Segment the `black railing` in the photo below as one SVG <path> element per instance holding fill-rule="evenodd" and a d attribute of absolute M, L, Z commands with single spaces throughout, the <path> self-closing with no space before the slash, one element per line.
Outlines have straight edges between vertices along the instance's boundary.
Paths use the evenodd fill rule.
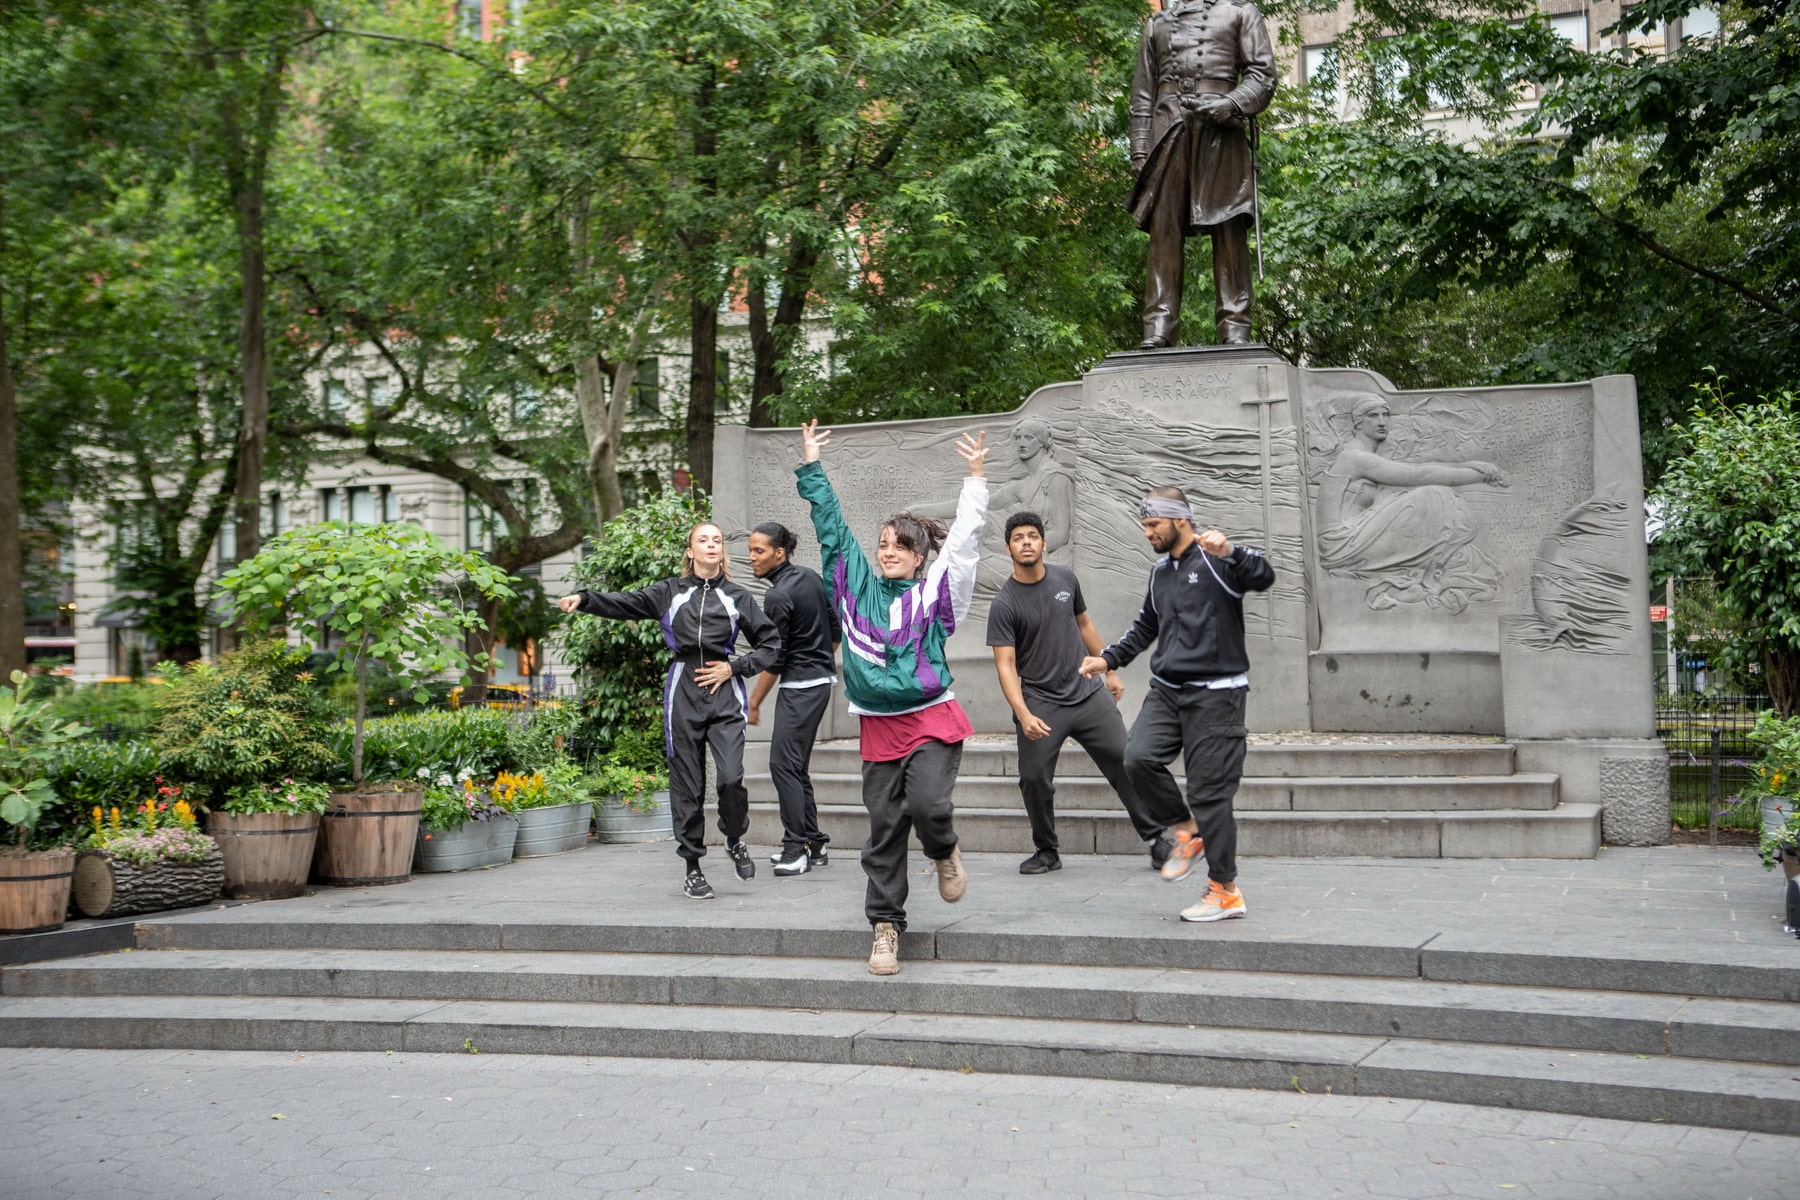
<path fill-rule="evenodd" d="M 1673 822 L 1684 828 L 1705 829 L 1715 820 L 1719 829 L 1757 829 L 1760 818 L 1755 806 L 1738 802 L 1738 796 L 1753 777 L 1757 751 L 1748 737 L 1760 713 L 1769 707 L 1768 697 L 1729 695 L 1687 697 L 1682 705 L 1657 709 L 1657 734 L 1668 750 Z"/>

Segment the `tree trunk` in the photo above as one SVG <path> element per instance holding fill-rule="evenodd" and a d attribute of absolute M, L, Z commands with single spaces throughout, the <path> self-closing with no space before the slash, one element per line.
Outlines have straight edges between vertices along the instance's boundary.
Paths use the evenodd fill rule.
<path fill-rule="evenodd" d="M 686 428 L 686 444 L 688 463 L 695 490 L 711 494 L 713 481 L 713 450 L 717 403 L 717 344 L 718 300 L 710 295 L 695 295 L 691 302 L 691 353 L 689 400 Z"/>
<path fill-rule="evenodd" d="M 495 650 L 497 639 L 497 624 L 500 602 L 498 598 L 483 596 L 478 606 L 483 627 L 468 631 L 464 648 L 470 655 L 473 664 L 470 669 L 469 680 L 462 693 L 462 704 L 478 709 L 486 703 L 488 687 L 493 668 L 486 658 Z M 495 560 L 494 564 L 510 574 L 518 569 Z"/>
<path fill-rule="evenodd" d="M 269 419 L 268 369 L 265 324 L 266 279 L 263 234 L 262 188 L 258 181 L 236 197 L 240 279 L 239 353 L 241 374 L 242 417 L 237 448 L 235 528 L 238 558 L 248 559 L 260 551 L 263 465 L 265 459 Z"/>
<path fill-rule="evenodd" d="M 575 363 L 576 397 L 587 448 L 585 468 L 597 526 L 601 526 L 624 509 L 623 496 L 618 477 L 618 443 L 609 412 L 606 386 L 598 355 L 582 355 Z M 636 373 L 635 359 L 619 363 L 612 388 L 616 404 L 627 404 Z"/>
<path fill-rule="evenodd" d="M 1775 710 L 1781 718 L 1790 719 L 1800 714 L 1800 650 L 1784 648 L 1768 648 L 1763 652 L 1762 663 L 1765 681 Z"/>
<path fill-rule="evenodd" d="M 0 292 L 0 686 L 9 682 L 12 672 L 26 669 L 24 638 L 24 568 L 21 532 L 21 493 L 17 454 L 17 403 L 7 344 L 3 296 Z M 0 208 L 0 231 L 4 230 L 4 210 Z"/>
<path fill-rule="evenodd" d="M 366 629 L 361 638 L 356 667 L 356 696 L 354 718 L 352 758 L 352 789 L 360 789 L 363 782 L 363 756 L 365 732 L 368 667 L 368 651 L 372 638 Z"/>
<path fill-rule="evenodd" d="M 749 424 L 765 428 L 775 423 L 770 400 L 785 390 L 783 362 L 798 342 L 813 274 L 818 262 L 818 253 L 808 245 L 797 240 L 792 245 L 783 269 L 781 293 L 771 322 L 767 307 L 766 292 L 760 280 L 749 291 L 748 302 L 754 362 L 753 388 Z"/>
<path fill-rule="evenodd" d="M 201 863 L 157 862 L 142 866 L 109 857 L 102 851 L 90 851 L 81 855 L 75 866 L 73 893 L 77 909 L 90 918 L 108 918 L 204 904 L 218 897 L 224 881 L 223 857 L 217 848 Z"/>

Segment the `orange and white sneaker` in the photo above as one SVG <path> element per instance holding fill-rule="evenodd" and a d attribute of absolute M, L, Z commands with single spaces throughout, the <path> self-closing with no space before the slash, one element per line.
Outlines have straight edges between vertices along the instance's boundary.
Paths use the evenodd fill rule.
<path fill-rule="evenodd" d="M 1204 848 L 1204 840 L 1197 835 L 1178 830 L 1174 834 L 1174 845 L 1167 859 L 1160 868 L 1161 878 L 1172 881 L 1180 879 L 1187 875 L 1196 859 L 1200 857 Z"/>
<path fill-rule="evenodd" d="M 1235 884 L 1222 884 L 1216 881 L 1209 881 L 1209 890 L 1199 903 L 1180 912 L 1181 920 L 1188 922 L 1213 922 L 1245 916 L 1246 910 L 1245 900 Z"/>

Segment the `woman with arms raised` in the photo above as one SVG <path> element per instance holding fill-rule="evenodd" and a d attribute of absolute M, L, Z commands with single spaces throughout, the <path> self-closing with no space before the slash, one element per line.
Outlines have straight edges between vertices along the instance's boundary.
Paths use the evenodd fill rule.
<path fill-rule="evenodd" d="M 940 898 L 955 903 L 967 887 L 953 823 L 952 791 L 960 764 L 961 745 L 973 729 L 952 691 L 944 644 L 969 612 L 989 498 L 985 470 L 985 434 L 963 435 L 956 449 L 968 466 L 952 527 L 902 511 L 883 524 L 873 568 L 851 533 L 819 457 L 831 434 L 813 422 L 802 426 L 804 462 L 796 471 L 799 494 L 811 505 L 826 580 L 842 629 L 842 674 L 850 711 L 859 717 L 863 800 L 870 817 L 870 833 L 861 857 L 867 880 L 865 911 L 875 933 L 868 969 L 879 976 L 898 973 L 898 936 L 906 927 L 908 833 L 916 829 L 926 855 L 936 866 Z"/>

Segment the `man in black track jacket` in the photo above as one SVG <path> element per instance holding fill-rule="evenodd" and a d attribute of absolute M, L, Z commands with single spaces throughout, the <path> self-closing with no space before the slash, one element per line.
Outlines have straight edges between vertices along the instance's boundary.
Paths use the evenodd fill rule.
<path fill-rule="evenodd" d="M 1223 533 L 1210 529 L 1196 536 L 1186 496 L 1176 487 L 1155 488 L 1142 503 L 1140 517 L 1145 536 L 1162 556 L 1152 568 L 1144 604 L 1128 631 L 1099 655 L 1083 659 L 1082 674 L 1093 675 L 1125 666 L 1151 646 L 1151 683 L 1127 744 L 1126 765 L 1138 797 L 1153 818 L 1170 826 L 1176 844 L 1161 872 L 1167 880 L 1186 876 L 1195 858 L 1205 854 L 1210 884 L 1203 901 L 1181 912 L 1183 920 L 1209 922 L 1243 916 L 1246 905 L 1236 883 L 1234 796 L 1240 781 L 1246 749 L 1245 708 L 1249 683 L 1242 600 L 1246 592 L 1267 590 L 1275 580 L 1273 568 L 1258 550 L 1232 545 Z M 1188 794 L 1185 806 L 1167 764 L 1183 754 Z"/>
<path fill-rule="evenodd" d="M 782 849 L 772 860 L 776 876 L 794 876 L 828 864 L 827 835 L 820 830 L 809 764 L 819 725 L 830 704 L 836 669 L 834 649 L 841 640 L 841 625 L 818 573 L 791 560 L 798 539 L 786 526 L 772 521 L 758 525 L 749 537 L 749 556 L 755 572 L 768 586 L 762 603 L 782 642 L 779 659 L 759 676 L 748 702 L 748 723 L 760 724 L 762 703 L 772 689 L 778 692 L 768 759 L 784 831 Z"/>

